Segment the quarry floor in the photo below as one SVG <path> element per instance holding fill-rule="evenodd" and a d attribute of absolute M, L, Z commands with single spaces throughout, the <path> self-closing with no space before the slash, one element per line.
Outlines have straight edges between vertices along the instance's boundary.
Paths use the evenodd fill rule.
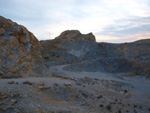
<path fill-rule="evenodd" d="M 50 77 L 34 77 L 11 79 L 0 79 L 0 113 L 150 113 L 150 79 L 143 77 L 139 76 L 135 76 L 129 77 L 125 76 L 124 77 L 125 73 L 114 73 L 88 72 L 74 72 L 63 70 L 66 65 L 62 65 L 58 66 L 54 66 L 50 68 L 51 73 L 52 73 Z"/>

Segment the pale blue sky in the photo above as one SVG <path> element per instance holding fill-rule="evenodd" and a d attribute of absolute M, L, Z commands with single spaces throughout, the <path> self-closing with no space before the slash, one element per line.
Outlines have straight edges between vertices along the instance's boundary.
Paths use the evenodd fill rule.
<path fill-rule="evenodd" d="M 30 31 L 40 40 L 49 39 L 49 32 L 51 40 L 52 39 L 59 35 L 59 34 L 65 30 L 69 30 L 74 29 L 80 30 L 81 33 L 85 34 L 91 32 L 95 35 L 98 42 L 112 42 L 116 43 L 132 41 L 141 39 L 146 38 L 150 38 L 150 0 L 0 0 L 0 15 L 10 19 L 18 23 L 19 24 L 23 25 Z"/>

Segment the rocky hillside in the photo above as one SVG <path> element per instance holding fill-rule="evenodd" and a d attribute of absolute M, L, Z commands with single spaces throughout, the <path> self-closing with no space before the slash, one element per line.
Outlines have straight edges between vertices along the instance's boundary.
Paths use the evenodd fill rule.
<path fill-rule="evenodd" d="M 39 42 L 31 32 L 30 32 L 24 27 L 18 24 L 0 16 L 0 78 L 9 78 L 16 77 L 35 76 L 42 76 L 45 69 L 44 66 L 40 51 L 39 50 Z"/>
<path fill-rule="evenodd" d="M 96 43 L 95 40 L 95 36 L 91 33 L 83 35 L 79 31 L 75 30 L 67 30 L 69 31 L 64 31 L 64 32 L 60 34 L 61 35 L 57 37 L 53 40 L 40 41 L 41 49 L 40 48 L 43 58 L 45 59 L 45 63 L 48 67 L 49 66 L 60 64 L 66 64 L 70 63 L 81 62 L 86 54 L 88 52 L 93 48 L 93 44 L 95 47 Z"/>
<path fill-rule="evenodd" d="M 102 43 L 98 43 L 95 41 L 95 37 L 92 33 L 86 34 L 82 34 L 76 30 L 71 30 L 65 31 L 53 40 L 39 41 L 35 38 L 35 36 L 24 27 L 5 18 L 0 17 L 0 113 L 128 113 L 149 113 L 150 111 L 150 63 L 150 39 L 135 41 L 137 42 L 118 44 Z M 140 75 L 140 77 L 134 75 Z"/>
<path fill-rule="evenodd" d="M 150 72 L 149 65 L 150 67 L 150 39 L 135 41 L 137 42 L 119 44 L 103 43 L 97 43 L 93 34 L 92 33 L 85 35 L 81 34 L 79 31 L 75 30 L 70 30 L 66 31 L 65 31 L 53 40 L 42 41 L 40 42 L 42 55 L 45 60 L 45 64 L 49 67 L 50 66 L 61 64 L 67 64 L 69 63 L 73 65 L 64 68 L 67 70 L 74 71 L 97 71 L 119 73 L 125 73 L 127 72 L 140 75 L 145 75 L 149 76 Z"/>
<path fill-rule="evenodd" d="M 38 41 L 35 36 L 24 27 L 12 21 L 2 17 L 0 17 L 0 78 L 24 77 L 29 76 L 42 76 L 46 74 L 45 72 L 49 73 L 46 67 L 47 66 L 48 68 L 52 66 L 64 64 L 72 64 L 64 68 L 64 69 L 72 71 L 86 71 L 93 72 L 100 71 L 98 72 L 121 73 L 130 73 L 138 75 L 143 75 L 150 76 L 150 39 L 135 41 L 137 42 L 118 44 L 102 43 L 98 43 L 95 41 L 95 37 L 92 33 L 86 34 L 82 34 L 77 30 L 69 30 L 62 32 L 59 36 L 52 40 Z"/>

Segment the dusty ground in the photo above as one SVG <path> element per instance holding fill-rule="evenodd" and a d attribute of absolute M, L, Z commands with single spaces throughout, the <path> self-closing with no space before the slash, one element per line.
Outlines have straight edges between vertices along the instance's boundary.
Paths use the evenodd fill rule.
<path fill-rule="evenodd" d="M 42 78 L 30 78 L 8 79 L 0 79 L 0 113 L 110 113 L 108 112 L 115 113 L 150 113 L 150 79 L 142 77 L 132 77 L 122 76 L 125 74 L 112 74 L 96 72 L 92 73 L 88 72 L 71 72 L 63 70 L 64 65 L 62 66 L 55 66 L 50 68 L 52 73 L 52 77 Z"/>

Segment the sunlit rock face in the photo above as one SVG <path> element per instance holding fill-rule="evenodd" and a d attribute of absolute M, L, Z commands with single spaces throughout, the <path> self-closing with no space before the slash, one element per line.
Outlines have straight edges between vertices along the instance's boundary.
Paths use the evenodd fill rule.
<path fill-rule="evenodd" d="M 62 32 L 59 36 L 54 39 L 57 39 L 69 41 L 83 40 L 84 41 L 95 41 L 95 37 L 92 33 L 86 34 L 81 34 L 80 31 L 76 30 L 67 30 L 63 32 Z"/>
<path fill-rule="evenodd" d="M 0 77 L 10 78 L 15 77 L 35 76 L 38 76 L 43 74 L 42 68 L 40 67 L 44 67 L 43 64 L 42 58 L 39 49 L 39 43 L 35 36 L 24 27 L 12 21 L 2 17 L 0 17 Z"/>

